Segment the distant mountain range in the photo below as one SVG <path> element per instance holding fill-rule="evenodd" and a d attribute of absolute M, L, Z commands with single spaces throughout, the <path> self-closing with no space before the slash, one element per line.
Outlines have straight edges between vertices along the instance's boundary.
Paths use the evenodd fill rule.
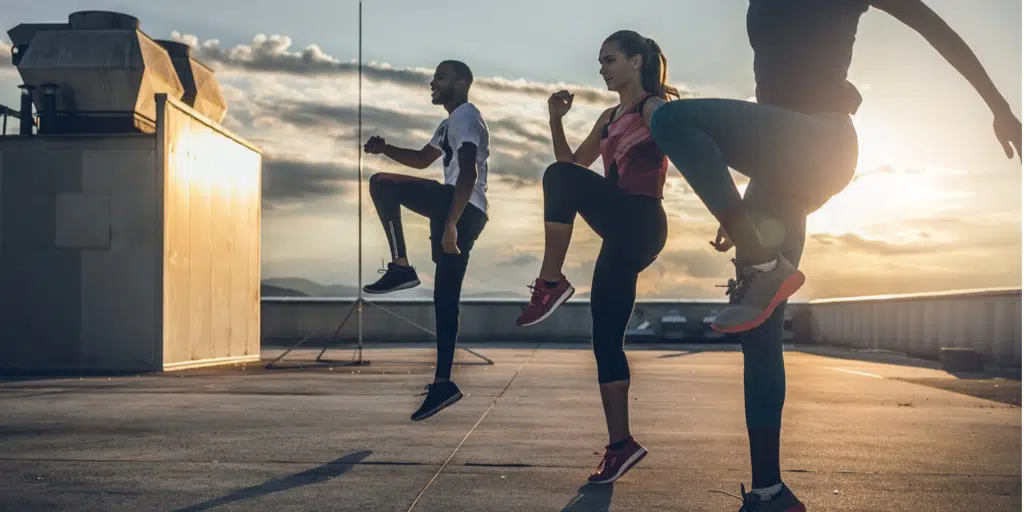
<path fill-rule="evenodd" d="M 264 279 L 261 283 L 261 297 L 355 297 L 359 294 L 356 286 L 341 284 L 323 285 L 309 279 L 293 277 L 273 278 Z M 527 294 L 499 290 L 492 292 L 477 292 L 463 293 L 463 298 L 480 298 L 484 299 L 499 298 L 514 298 L 528 300 Z M 395 293 L 393 297 L 422 298 L 432 298 L 433 294 L 432 288 L 420 285 L 420 287 Z"/>
<path fill-rule="evenodd" d="M 268 278 L 261 281 L 261 296 L 268 297 L 324 297 L 328 296 L 339 297 L 351 297 L 357 295 L 358 287 L 338 284 L 334 285 L 322 285 L 314 281 L 302 278 Z"/>

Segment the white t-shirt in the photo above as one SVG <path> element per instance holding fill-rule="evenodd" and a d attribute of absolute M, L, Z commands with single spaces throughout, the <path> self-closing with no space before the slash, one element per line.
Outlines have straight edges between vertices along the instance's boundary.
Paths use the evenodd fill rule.
<path fill-rule="evenodd" d="M 471 103 L 467 102 L 459 106 L 444 120 L 439 125 L 429 143 L 433 147 L 443 151 L 444 184 L 454 186 L 459 175 L 458 148 L 467 141 L 476 145 L 477 180 L 474 186 L 469 202 L 487 214 L 488 210 L 487 191 L 487 162 L 489 154 L 489 134 L 487 125 L 478 109 Z"/>

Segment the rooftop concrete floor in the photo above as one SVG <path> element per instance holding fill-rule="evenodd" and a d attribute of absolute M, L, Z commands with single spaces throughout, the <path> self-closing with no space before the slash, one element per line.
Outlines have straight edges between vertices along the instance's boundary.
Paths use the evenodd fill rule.
<path fill-rule="evenodd" d="M 743 410 L 741 356 L 734 346 L 631 346 L 629 354 L 633 372 L 631 416 L 634 434 L 651 454 L 614 486 L 585 486 L 607 440 L 589 345 L 525 345 L 473 346 L 496 363 L 493 367 L 460 350 L 454 375 L 467 397 L 424 423 L 408 421 L 432 372 L 433 350 L 426 346 L 370 347 L 362 353 L 370 366 L 348 367 L 328 363 L 310 364 L 318 350 L 295 351 L 274 371 L 258 365 L 154 375 L 97 377 L 19 377 L 0 380 L 0 510 L 55 511 L 349 510 L 354 511 L 736 511 L 740 484 L 750 482 Z M 891 355 L 803 347 L 787 351 L 788 390 L 783 429 L 782 476 L 813 511 L 1021 510 L 1021 380 L 972 375 L 952 376 L 929 363 Z M 335 349 L 326 355 L 348 361 L 351 349 Z M 267 348 L 264 356 L 275 357 L 281 349 Z"/>

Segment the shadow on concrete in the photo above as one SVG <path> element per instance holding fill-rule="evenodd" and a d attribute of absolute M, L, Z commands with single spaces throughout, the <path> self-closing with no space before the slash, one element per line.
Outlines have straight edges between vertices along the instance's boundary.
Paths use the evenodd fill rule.
<path fill-rule="evenodd" d="M 323 482 L 343 474 L 370 455 L 373 451 L 360 451 L 348 454 L 336 460 L 315 468 L 293 475 L 252 487 L 241 489 L 226 496 L 188 507 L 176 510 L 176 512 L 197 512 L 212 509 L 230 503 L 262 497 L 274 493 Z"/>
<path fill-rule="evenodd" d="M 579 488 L 577 493 L 563 509 L 561 512 L 608 512 L 613 494 L 613 485 L 587 483 Z"/>
<path fill-rule="evenodd" d="M 7 369 L 0 368 L 0 383 L 7 382 L 27 382 L 43 380 L 66 379 L 97 378 L 107 377 L 110 378 L 118 378 L 136 376 L 151 373 L 145 372 L 113 372 L 91 371 L 41 371 L 29 370 Z"/>
<path fill-rule="evenodd" d="M 851 349 L 827 346 L 805 345 L 794 345 L 790 350 L 829 358 L 870 362 L 945 371 L 940 361 L 919 358 L 893 351 L 866 349 Z M 1017 368 L 987 365 L 984 372 L 945 372 L 961 380 L 990 380 L 998 378 L 1021 381 L 1021 368 Z"/>
<path fill-rule="evenodd" d="M 930 387 L 1011 406 L 1021 407 L 1022 386 L 1020 380 L 992 379 L 972 379 L 968 380 L 941 378 L 896 378 L 896 380 Z M 913 406 L 913 402 L 900 405 L 907 406 Z"/>
<path fill-rule="evenodd" d="M 650 349 L 657 350 L 670 350 L 679 352 L 663 354 L 657 357 L 660 359 L 665 359 L 682 357 L 700 354 L 710 352 L 740 352 L 740 344 L 731 344 L 707 345 L 677 346 L 666 347 L 664 346 L 650 347 Z"/>

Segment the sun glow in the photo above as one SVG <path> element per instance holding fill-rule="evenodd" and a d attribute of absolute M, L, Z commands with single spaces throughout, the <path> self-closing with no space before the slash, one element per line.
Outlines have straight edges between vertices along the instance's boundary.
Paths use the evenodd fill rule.
<path fill-rule="evenodd" d="M 926 218 L 961 208 L 965 200 L 974 195 L 972 191 L 952 188 L 946 179 L 965 173 L 958 170 L 939 168 L 928 164 L 924 155 L 911 154 L 906 150 L 908 134 L 896 134 L 886 129 L 884 125 L 870 119 L 856 118 L 860 151 L 856 175 L 848 187 L 808 218 L 807 233 L 825 233 L 832 234 L 853 233 L 864 234 L 865 227 L 875 225 L 892 225 L 904 220 Z"/>

